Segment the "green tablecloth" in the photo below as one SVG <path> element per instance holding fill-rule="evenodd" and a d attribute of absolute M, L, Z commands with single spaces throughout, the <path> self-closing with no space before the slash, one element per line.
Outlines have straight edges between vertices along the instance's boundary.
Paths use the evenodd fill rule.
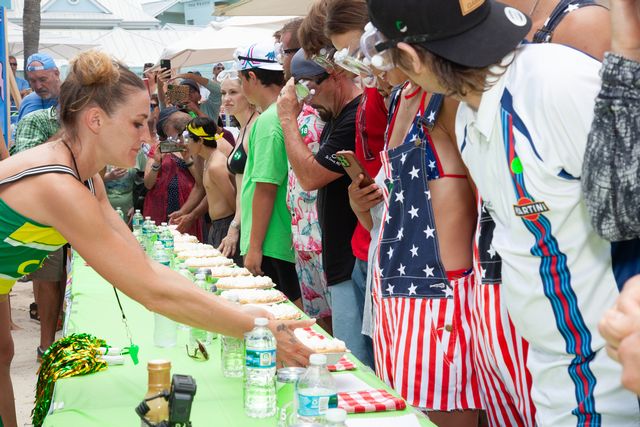
<path fill-rule="evenodd" d="M 242 403 L 242 379 L 226 379 L 221 375 L 219 338 L 208 347 L 212 357 L 207 361 L 197 361 L 188 357 L 185 348 L 189 331 L 179 331 L 178 344 L 175 348 L 164 349 L 153 346 L 153 314 L 136 302 L 119 293 L 135 343 L 140 346 L 140 363 L 135 367 L 129 358 L 123 366 L 110 366 L 107 370 L 86 376 L 64 379 L 57 382 L 50 412 L 43 425 L 48 427 L 93 426 L 136 426 L 141 424 L 134 410 L 147 391 L 147 361 L 160 358 L 172 360 L 172 373 L 193 375 L 197 383 L 197 391 L 192 409 L 191 420 L 194 426 L 247 426 L 256 427 L 277 425 L 275 418 L 263 419 L 253 419 L 245 416 Z M 67 317 L 65 324 L 65 334 L 78 332 L 89 333 L 106 340 L 109 345 L 123 347 L 129 345 L 112 287 L 76 255 L 73 262 Z M 372 372 L 358 363 L 358 369 L 349 372 L 376 388 L 387 388 Z M 411 408 L 400 411 L 371 414 L 355 414 L 348 417 L 391 417 L 409 414 Z M 418 415 L 422 426 L 434 426 L 425 417 Z M 389 425 L 393 425 L 393 420 L 389 418 Z"/>

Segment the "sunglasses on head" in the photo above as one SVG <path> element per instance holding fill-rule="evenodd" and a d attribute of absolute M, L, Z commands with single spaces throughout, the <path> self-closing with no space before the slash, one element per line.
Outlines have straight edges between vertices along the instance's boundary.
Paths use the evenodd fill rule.
<path fill-rule="evenodd" d="M 209 354 L 206 348 L 203 343 L 199 340 L 196 340 L 197 345 L 194 349 L 192 355 L 189 351 L 189 347 L 190 346 L 186 345 L 186 350 L 189 357 L 193 359 L 200 360 L 209 360 Z"/>

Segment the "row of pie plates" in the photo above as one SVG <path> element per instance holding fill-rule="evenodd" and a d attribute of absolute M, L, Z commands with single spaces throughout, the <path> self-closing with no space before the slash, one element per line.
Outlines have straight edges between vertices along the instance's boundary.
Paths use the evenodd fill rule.
<path fill-rule="evenodd" d="M 302 313 L 295 307 L 289 304 L 279 304 L 288 300 L 280 290 L 273 289 L 275 285 L 269 276 L 254 276 L 245 268 L 235 266 L 233 260 L 225 257 L 211 245 L 199 243 L 196 237 L 186 234 L 182 234 L 171 228 L 174 236 L 174 248 L 177 258 L 184 260 L 185 265 L 193 271 L 202 268 L 210 269 L 212 277 L 217 278 L 216 286 L 221 293 L 221 297 L 226 297 L 230 294 L 235 294 L 240 303 L 257 305 L 271 313 L 277 320 L 295 320 L 302 318 Z M 334 365 L 347 350 L 344 342 L 338 339 L 326 337 L 318 334 L 309 328 L 298 328 L 293 331 L 297 338 L 306 346 L 314 351 L 327 354 L 329 363 Z"/>

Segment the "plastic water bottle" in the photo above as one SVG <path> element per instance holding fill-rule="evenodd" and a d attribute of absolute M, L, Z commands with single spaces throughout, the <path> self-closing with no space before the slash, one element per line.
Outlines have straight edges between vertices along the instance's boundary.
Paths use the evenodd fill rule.
<path fill-rule="evenodd" d="M 148 215 L 143 222 L 142 229 L 142 241 L 144 245 L 146 253 L 150 255 L 150 251 L 152 247 L 150 245 L 150 236 L 152 232 L 152 229 L 155 225 L 151 219 Z"/>
<path fill-rule="evenodd" d="M 154 345 L 161 347 L 175 347 L 177 340 L 177 326 L 176 322 L 160 314 L 156 313 L 154 315 Z M 170 262 L 170 259 L 161 243 L 156 241 L 152 256 L 154 260 L 163 265 L 169 266 Z"/>
<path fill-rule="evenodd" d="M 245 415 L 256 418 L 265 418 L 274 416 L 276 412 L 276 340 L 271 332 L 267 327 L 269 321 L 265 318 L 256 318 L 254 322 L 255 328 L 245 335 L 245 369 L 244 402 Z"/>
<path fill-rule="evenodd" d="M 346 422 L 347 417 L 347 413 L 344 409 L 340 408 L 332 408 L 327 410 L 325 417 L 326 419 L 326 427 L 347 427 Z"/>
<path fill-rule="evenodd" d="M 141 231 L 143 225 L 144 219 L 139 209 L 136 209 L 134 214 L 132 218 L 132 225 L 133 231 L 137 231 L 135 230 Z"/>
<path fill-rule="evenodd" d="M 338 401 L 335 383 L 326 366 L 326 356 L 322 354 L 312 354 L 310 357 L 310 365 L 304 375 L 300 378 L 296 384 L 296 399 L 298 419 L 305 422 L 314 422 L 323 423 L 325 414 L 329 408 L 336 408 Z"/>
<path fill-rule="evenodd" d="M 159 236 L 159 240 L 162 244 L 165 249 L 166 250 L 171 262 L 171 266 L 173 267 L 175 254 L 174 249 L 174 240 L 173 235 L 168 227 L 166 223 L 163 222 L 159 230 L 160 231 Z"/>
<path fill-rule="evenodd" d="M 168 267 L 170 266 L 170 258 L 166 250 L 163 246 L 161 242 L 155 242 L 153 249 L 153 253 L 152 255 L 153 259 L 159 263 Z"/>
<path fill-rule="evenodd" d="M 241 339 L 233 337 L 225 336 L 221 334 L 221 363 L 223 376 L 229 378 L 243 377 L 245 360 L 244 349 L 244 341 Z M 232 303 L 238 304 L 239 302 L 238 296 L 234 294 L 230 294 L 225 298 Z"/>
<path fill-rule="evenodd" d="M 117 207 L 116 210 L 116 212 L 121 219 L 122 220 L 124 221 L 125 220 L 124 218 L 124 214 L 121 208 L 119 207 Z"/>
<path fill-rule="evenodd" d="M 200 341 L 203 345 L 210 345 L 211 341 L 208 331 L 199 328 L 191 327 L 189 345 L 194 349 L 197 345 L 196 340 Z M 208 289 L 208 286 L 205 280 L 205 276 L 201 274 L 196 275 L 195 285 L 203 289 Z"/>

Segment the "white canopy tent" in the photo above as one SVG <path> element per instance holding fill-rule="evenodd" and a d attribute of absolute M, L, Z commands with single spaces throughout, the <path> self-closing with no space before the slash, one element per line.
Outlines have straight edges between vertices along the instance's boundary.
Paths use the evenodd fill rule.
<path fill-rule="evenodd" d="M 314 0 L 240 0 L 225 6 L 216 6 L 214 14 L 220 16 L 257 16 L 280 15 L 288 15 L 303 16 L 307 14 Z"/>
<path fill-rule="evenodd" d="M 170 59 L 173 68 L 180 68 L 229 60 L 233 59 L 233 54 L 237 48 L 247 46 L 258 41 L 271 39 L 274 32 L 280 28 L 293 17 L 287 16 L 277 17 L 273 17 L 233 18 L 223 22 L 213 22 L 206 28 L 200 32 L 171 44 L 165 48 L 161 55 L 161 59 Z"/>
<path fill-rule="evenodd" d="M 39 42 L 39 52 L 46 53 L 53 57 L 56 60 L 67 61 L 82 51 L 98 46 L 96 44 L 79 38 L 62 35 L 52 35 L 41 35 Z M 7 21 L 7 34 L 9 54 L 18 57 L 23 57 L 24 48 L 23 41 L 23 28 L 17 25 Z"/>

